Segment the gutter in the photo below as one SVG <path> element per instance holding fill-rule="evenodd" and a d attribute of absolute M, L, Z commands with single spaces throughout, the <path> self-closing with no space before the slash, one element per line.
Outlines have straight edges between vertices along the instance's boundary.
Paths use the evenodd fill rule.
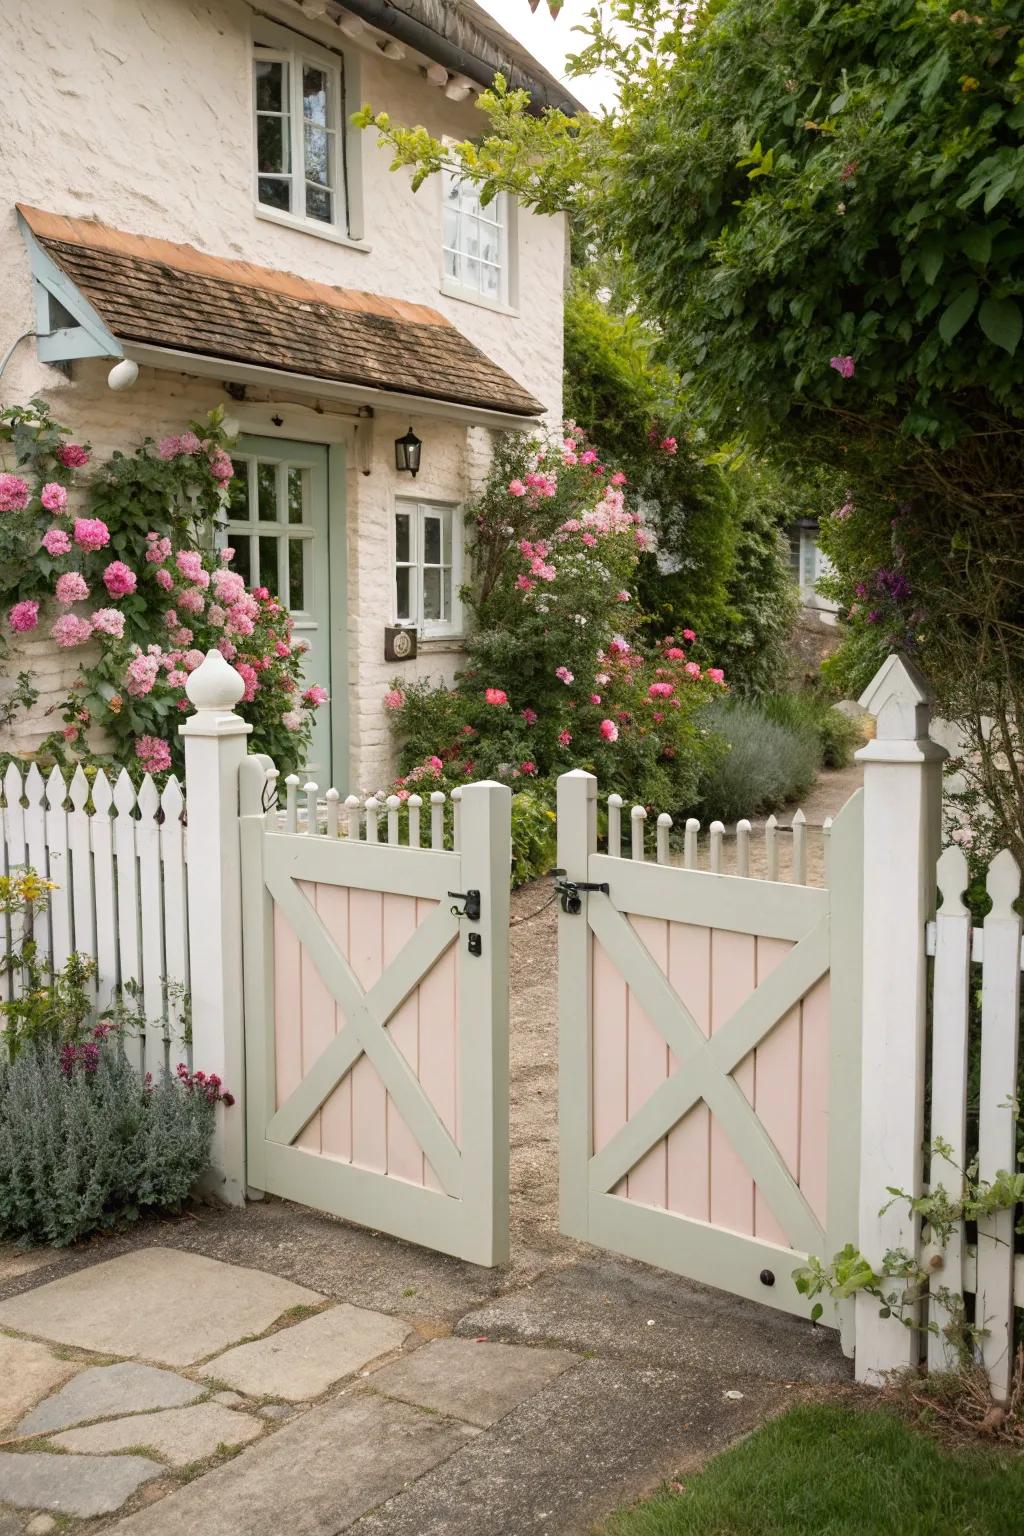
<path fill-rule="evenodd" d="M 500 65 L 491 64 L 451 42 L 425 23 L 410 16 L 388 0 L 338 0 L 343 9 L 447 68 L 450 72 L 463 75 L 486 88 L 490 88 Z M 531 95 L 530 112 L 537 117 L 547 108 L 556 108 L 571 116 L 579 115 L 580 105 L 570 95 L 532 77 L 519 66 L 509 61 L 501 69 L 512 89 L 526 89 Z"/>
<path fill-rule="evenodd" d="M 315 398 L 348 402 L 402 415 L 438 417 L 468 425 L 480 426 L 499 431 L 526 430 L 540 426 L 541 415 L 525 415 L 396 391 L 390 391 L 255 365 L 188 351 L 122 340 L 124 355 L 141 366 L 177 371 L 190 375 L 268 388 L 292 387 Z"/>

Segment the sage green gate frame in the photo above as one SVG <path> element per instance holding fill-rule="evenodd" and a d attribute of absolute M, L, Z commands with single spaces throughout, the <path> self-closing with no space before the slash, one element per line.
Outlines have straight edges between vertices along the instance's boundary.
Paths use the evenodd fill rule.
<path fill-rule="evenodd" d="M 560 1217 L 564 1233 L 806 1318 L 809 1304 L 796 1290 L 791 1271 L 810 1254 L 828 1258 L 858 1231 L 863 792 L 854 795 L 832 826 L 829 890 L 645 862 L 637 842 L 631 859 L 597 852 L 596 781 L 587 773 L 562 775 L 558 788 L 558 858 L 568 880 L 597 887 L 580 891 L 581 911 L 559 915 Z M 852 1307 L 827 1308 L 823 1321 L 843 1329 L 845 1347 L 851 1347 Z"/>
<path fill-rule="evenodd" d="M 350 800 L 343 827 L 334 790 L 318 808 L 312 784 L 304 827 L 299 824 L 293 780 L 287 810 L 242 814 L 242 837 L 248 1181 L 250 1186 L 485 1266 L 508 1259 L 508 941 L 511 792 L 492 782 L 466 786 L 454 811 L 456 850 L 444 849 L 444 807 L 432 806 L 433 848 L 419 847 L 419 808 L 401 826 L 396 802 L 388 807 L 388 843 L 377 842 L 381 805 Z M 261 803 L 266 767 L 250 757 L 243 776 L 243 810 Z M 479 918 L 467 904 L 451 893 L 479 892 Z"/>

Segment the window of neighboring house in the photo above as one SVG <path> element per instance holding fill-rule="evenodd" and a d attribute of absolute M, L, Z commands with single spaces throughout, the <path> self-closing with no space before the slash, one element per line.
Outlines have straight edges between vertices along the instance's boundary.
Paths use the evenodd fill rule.
<path fill-rule="evenodd" d="M 462 525 L 456 507 L 398 499 L 395 506 L 394 529 L 394 615 L 397 622 L 417 627 L 424 636 L 460 633 L 462 617 L 459 589 L 462 578 Z"/>
<path fill-rule="evenodd" d="M 310 223 L 313 227 L 344 229 L 346 219 L 344 173 L 344 71 L 341 57 L 286 29 L 269 24 L 259 24 L 254 34 L 255 189 L 257 202 L 263 209 Z"/>
<path fill-rule="evenodd" d="M 443 177 L 443 288 L 460 296 L 498 305 L 511 304 L 510 245 L 511 204 L 506 194 L 500 193 L 485 207 L 481 204 L 478 188 L 445 170 Z"/>
<path fill-rule="evenodd" d="M 803 562 L 802 585 L 813 590 L 819 575 L 817 542 L 815 533 L 809 529 L 805 529 L 803 533 Z"/>

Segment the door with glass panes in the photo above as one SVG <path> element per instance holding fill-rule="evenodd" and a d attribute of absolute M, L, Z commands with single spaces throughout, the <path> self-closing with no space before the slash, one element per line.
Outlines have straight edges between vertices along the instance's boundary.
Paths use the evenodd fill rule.
<path fill-rule="evenodd" d="M 236 553 L 232 565 L 252 586 L 264 585 L 277 596 L 293 617 L 295 640 L 307 643 L 303 664 L 306 685 L 320 684 L 331 695 L 329 562 L 328 555 L 328 452 L 325 446 L 246 436 L 241 438 L 232 455 L 236 473 L 231 482 L 226 539 Z M 331 703 L 318 709 L 314 733 L 304 774 L 325 789 L 331 782 Z"/>

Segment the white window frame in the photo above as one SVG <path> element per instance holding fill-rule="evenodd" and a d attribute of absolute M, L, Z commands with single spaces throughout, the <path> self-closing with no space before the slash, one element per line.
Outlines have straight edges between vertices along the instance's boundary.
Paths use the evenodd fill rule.
<path fill-rule="evenodd" d="M 395 497 L 393 503 L 391 526 L 391 559 L 390 563 L 391 609 L 394 623 L 416 628 L 422 638 L 461 637 L 463 630 L 463 606 L 459 591 L 463 581 L 464 531 L 460 505 L 454 503 L 425 500 L 413 497 Z M 423 574 L 426 567 L 423 559 L 425 517 L 440 515 L 448 519 L 450 546 L 451 594 L 451 612 L 448 619 L 428 620 L 423 617 Z M 400 616 L 398 612 L 397 573 L 400 567 L 406 567 L 411 571 L 410 592 L 410 614 Z M 410 559 L 399 562 L 397 546 L 397 518 L 400 514 L 410 517 Z M 441 570 L 449 568 L 442 563 Z"/>
<path fill-rule="evenodd" d="M 351 229 L 353 197 L 349 177 L 352 145 L 347 125 L 346 96 L 355 84 L 347 55 L 324 48 L 299 33 L 263 19 L 254 19 L 252 29 L 250 79 L 252 102 L 252 192 L 256 216 L 344 243 L 360 243 L 361 230 Z M 297 186 L 302 190 L 302 209 L 281 209 L 259 200 L 258 121 L 255 63 L 259 62 L 280 63 L 287 65 L 291 196 L 294 205 Z M 326 126 L 333 137 L 332 198 L 332 220 L 319 220 L 306 213 L 305 134 L 302 82 L 304 65 L 325 71 L 329 78 L 329 95 L 333 98 Z"/>
<path fill-rule="evenodd" d="M 497 296 L 492 296 L 448 273 L 446 267 L 446 257 L 449 250 L 465 259 L 480 259 L 468 257 L 461 247 L 447 245 L 444 232 L 445 214 L 448 207 L 448 190 L 453 184 L 466 186 L 452 171 L 444 170 L 441 175 L 441 293 L 504 313 L 515 313 L 517 273 L 515 260 L 516 242 L 516 203 L 506 192 L 500 192 L 488 207 L 477 214 L 470 212 L 463 214 L 460 201 L 460 217 L 481 218 L 496 225 L 499 232 L 499 288 Z"/>

